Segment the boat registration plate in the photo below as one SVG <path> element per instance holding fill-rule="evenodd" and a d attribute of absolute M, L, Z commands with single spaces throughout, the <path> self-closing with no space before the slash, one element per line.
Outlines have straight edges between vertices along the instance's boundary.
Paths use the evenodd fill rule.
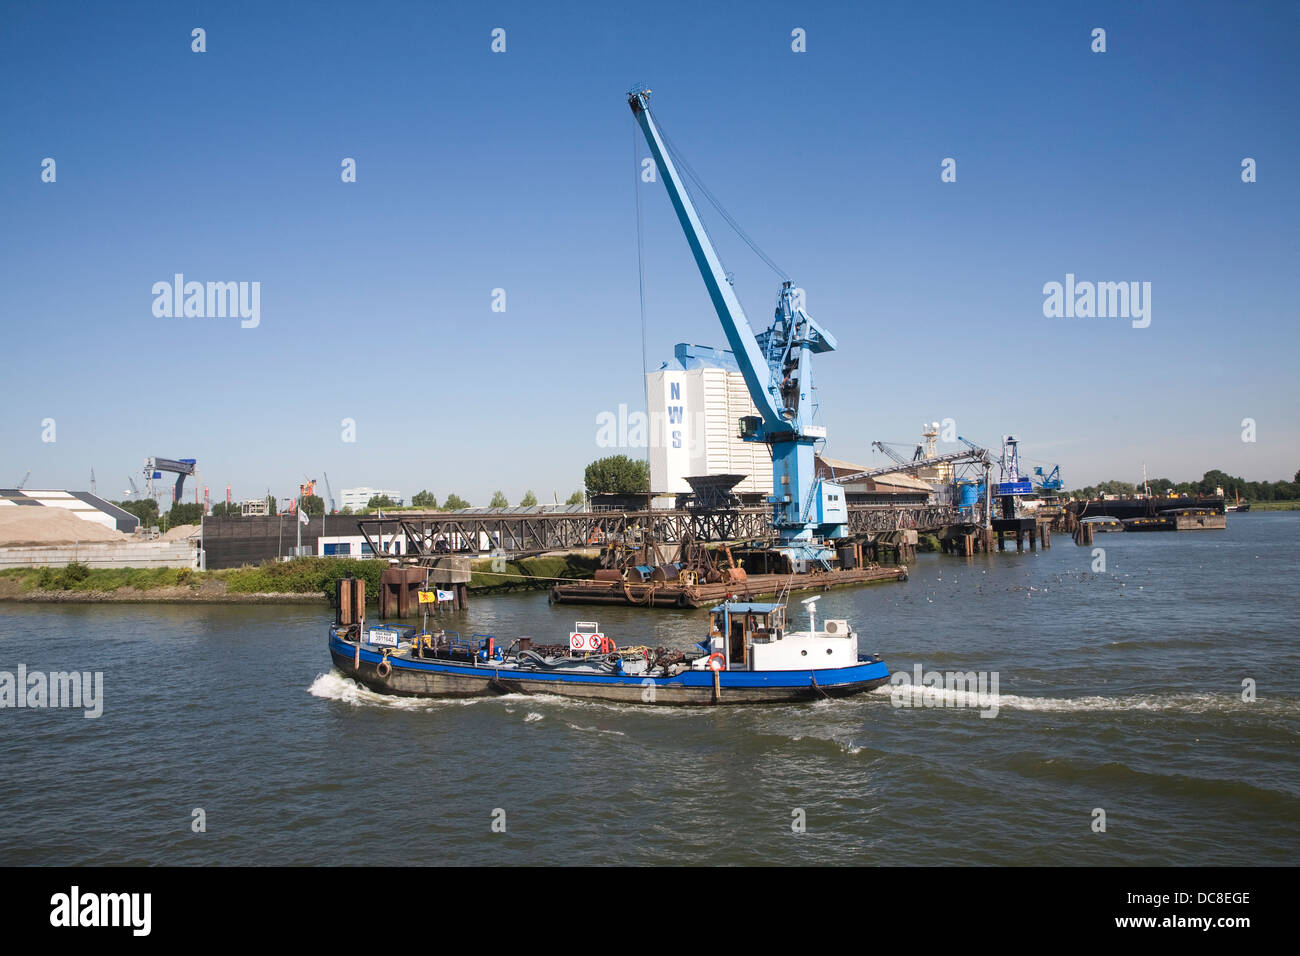
<path fill-rule="evenodd" d="M 396 631 L 373 628 L 369 630 L 368 643 L 379 646 L 397 647 L 399 638 Z"/>

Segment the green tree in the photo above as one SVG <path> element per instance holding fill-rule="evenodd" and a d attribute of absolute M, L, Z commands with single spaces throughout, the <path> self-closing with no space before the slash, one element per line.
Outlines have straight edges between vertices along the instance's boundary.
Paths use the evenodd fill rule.
<path fill-rule="evenodd" d="M 1163 478 L 1151 478 L 1148 483 L 1153 494 L 1163 496 L 1172 493 L 1192 497 L 1213 495 L 1216 489 L 1222 487 L 1227 498 L 1234 499 L 1239 495 L 1243 501 L 1293 500 L 1300 496 L 1300 481 L 1247 481 L 1240 477 L 1230 475 L 1217 468 L 1206 471 L 1200 480 L 1176 482 Z M 1119 481 L 1105 481 L 1096 486 L 1090 486 L 1071 491 L 1070 495 L 1077 498 L 1094 497 L 1099 494 L 1132 494 L 1142 491 L 1141 487 Z"/>
<path fill-rule="evenodd" d="M 211 516 L 215 517 L 234 516 L 239 516 L 242 512 L 241 506 L 236 503 L 219 502 L 211 507 Z"/>
<path fill-rule="evenodd" d="M 371 497 L 367 504 L 367 509 L 384 508 L 391 508 L 396 507 L 395 503 L 386 495 L 376 495 Z"/>
<path fill-rule="evenodd" d="M 451 494 L 444 500 L 444 509 L 449 510 L 457 510 L 471 507 L 469 502 L 455 494 Z"/>
<path fill-rule="evenodd" d="M 1136 492 L 1136 486 L 1131 483 L 1115 480 L 1111 480 L 1100 483 L 1097 490 L 1101 493 L 1110 495 L 1133 496 Z"/>
<path fill-rule="evenodd" d="M 344 506 L 339 512 L 340 515 L 352 515 L 354 512 L 351 506 Z"/>
<path fill-rule="evenodd" d="M 178 503 L 173 505 L 168 514 L 168 526 L 173 527 L 188 524 L 199 524 L 204 513 L 203 505 L 194 503 Z"/>
<path fill-rule="evenodd" d="M 412 496 L 411 503 L 414 506 L 419 508 L 436 509 L 437 507 L 436 497 L 433 493 L 426 490 L 423 490 Z"/>
<path fill-rule="evenodd" d="M 114 502 L 121 508 L 139 519 L 142 527 L 157 526 L 159 519 L 159 510 L 157 501 L 151 498 L 132 501 L 124 501 Z"/>
<path fill-rule="evenodd" d="M 582 491 L 575 491 L 570 495 L 566 501 L 566 505 L 578 505 L 583 504 L 585 499 Z"/>
<path fill-rule="evenodd" d="M 325 514 L 325 504 L 322 498 L 313 494 L 311 495 L 302 496 L 300 505 L 309 516 L 317 516 Z"/>
<path fill-rule="evenodd" d="M 649 463 L 644 460 L 635 460 L 623 455 L 617 455 L 596 460 L 587 466 L 585 473 L 585 485 L 588 496 L 603 494 L 637 494 L 649 492 Z"/>
<path fill-rule="evenodd" d="M 534 506 L 538 504 L 536 496 L 532 490 L 528 490 L 520 501 L 521 506 Z"/>
<path fill-rule="evenodd" d="M 1271 490 L 1271 500 L 1284 501 L 1300 499 L 1300 482 L 1292 482 L 1280 481 L 1273 484 Z"/>
<path fill-rule="evenodd" d="M 273 515 L 278 514 L 277 505 L 277 499 L 272 495 L 267 494 L 266 498 L 268 509 L 268 514 Z"/>
<path fill-rule="evenodd" d="M 496 508 L 504 508 L 509 506 L 509 503 L 504 494 L 499 490 L 494 493 L 490 502 L 489 507 Z"/>
<path fill-rule="evenodd" d="M 1218 487 L 1222 487 L 1225 491 L 1230 493 L 1231 489 L 1239 486 L 1243 483 L 1241 479 L 1235 478 L 1218 469 L 1212 469 L 1204 473 L 1203 477 L 1197 485 L 1197 492 L 1204 495 L 1212 495 Z"/>

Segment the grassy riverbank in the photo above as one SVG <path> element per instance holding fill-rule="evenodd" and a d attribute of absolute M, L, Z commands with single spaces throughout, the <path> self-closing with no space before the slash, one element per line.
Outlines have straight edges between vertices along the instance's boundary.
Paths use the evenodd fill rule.
<path fill-rule="evenodd" d="M 92 568 L 75 563 L 63 568 L 25 568 L 0 570 L 0 600 L 33 601 L 120 601 L 180 603 L 215 603 L 326 602 L 333 596 L 336 580 L 349 574 L 366 580 L 366 594 L 373 600 L 378 596 L 380 576 L 388 564 L 378 560 L 325 557 L 303 558 L 232 569 L 201 572 L 188 569 L 154 568 Z M 509 560 L 477 559 L 472 562 L 470 588 L 479 593 L 549 587 L 555 578 L 590 578 L 597 564 L 594 557 L 579 555 L 557 555 Z"/>
<path fill-rule="evenodd" d="M 1287 511 L 1300 510 L 1300 500 L 1289 500 L 1287 501 L 1268 501 L 1266 502 L 1258 501 L 1250 503 L 1250 511 Z"/>

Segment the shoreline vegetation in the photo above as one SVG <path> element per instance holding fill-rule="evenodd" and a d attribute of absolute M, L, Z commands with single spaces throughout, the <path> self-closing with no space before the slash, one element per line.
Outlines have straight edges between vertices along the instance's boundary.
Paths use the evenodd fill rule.
<path fill-rule="evenodd" d="M 202 572 L 189 569 L 163 568 L 94 568 L 74 563 L 62 568 L 39 567 L 0 569 L 0 601 L 43 603 L 171 603 L 252 604 L 285 603 L 328 604 L 333 601 L 337 579 L 350 575 L 366 580 L 367 601 L 378 601 L 380 573 L 389 565 L 381 560 L 320 557 L 304 557 L 282 562 L 269 561 L 256 566 Z M 551 555 L 510 560 L 476 559 L 471 562 L 470 590 L 481 594 L 549 588 L 555 578 L 591 578 L 598 564 L 595 558 L 579 555 Z"/>
<path fill-rule="evenodd" d="M 365 579 L 368 602 L 377 602 L 380 574 L 388 565 L 382 560 L 327 557 L 302 557 L 282 562 L 266 561 L 259 565 L 203 572 L 190 569 L 162 568 L 94 568 L 75 563 L 62 568 L 38 567 L 0 569 L 0 602 L 44 603 L 332 604 L 337 579 L 349 575 Z M 557 554 L 517 559 L 474 558 L 471 562 L 470 591 L 482 594 L 549 588 L 556 579 L 591 579 L 599 563 L 594 556 L 579 554 Z M 1300 500 L 1252 502 L 1252 511 L 1300 511 Z M 937 537 L 921 534 L 917 551 L 940 551 Z"/>

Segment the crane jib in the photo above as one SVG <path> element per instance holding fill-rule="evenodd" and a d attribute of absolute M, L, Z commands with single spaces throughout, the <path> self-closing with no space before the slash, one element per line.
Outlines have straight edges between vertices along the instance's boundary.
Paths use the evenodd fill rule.
<path fill-rule="evenodd" d="M 731 348 L 738 361 L 752 399 L 772 437 L 803 435 L 810 410 L 812 378 L 810 356 L 836 349 L 835 338 L 812 319 L 802 307 L 802 292 L 788 280 L 783 281 L 773 325 L 757 336 L 752 329 L 649 110 L 646 89 L 629 92 L 629 105 L 646 139 Z M 821 437 L 819 429 L 813 429 L 814 437 Z"/>
<path fill-rule="evenodd" d="M 767 361 L 707 235 L 691 200 L 645 104 L 645 92 L 635 92 L 628 97 L 630 104 L 655 160 L 731 348 L 737 359 L 752 399 L 767 427 L 777 430 L 788 426 Z"/>

